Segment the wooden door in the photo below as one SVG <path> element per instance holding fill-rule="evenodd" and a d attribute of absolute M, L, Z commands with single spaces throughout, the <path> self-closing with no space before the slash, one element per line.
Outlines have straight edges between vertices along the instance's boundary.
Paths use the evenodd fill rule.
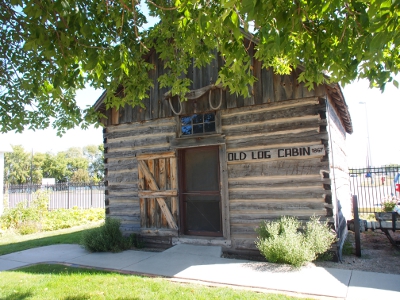
<path fill-rule="evenodd" d="M 145 154 L 137 156 L 138 164 L 138 174 L 139 178 L 138 185 L 140 204 L 141 224 L 141 228 L 167 228 L 177 230 L 178 211 L 177 188 L 177 179 L 176 175 L 177 165 L 175 156 L 175 152 L 165 152 L 167 153 Z"/>
<path fill-rule="evenodd" d="M 221 207 L 220 177 L 219 170 L 219 146 L 203 147 L 180 150 L 179 155 L 180 200 L 181 216 L 181 225 L 185 234 L 192 235 L 215 236 L 222 236 Z"/>

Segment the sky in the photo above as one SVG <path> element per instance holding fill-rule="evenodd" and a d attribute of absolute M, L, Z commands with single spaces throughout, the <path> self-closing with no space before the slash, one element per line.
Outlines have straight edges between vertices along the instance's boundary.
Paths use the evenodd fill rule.
<path fill-rule="evenodd" d="M 368 81 L 362 80 L 343 87 L 343 92 L 352 118 L 354 133 L 347 136 L 347 159 L 350 167 L 366 167 L 367 148 L 368 136 L 371 150 L 371 161 L 373 166 L 380 166 L 388 164 L 400 163 L 400 91 L 389 82 L 383 94 L 379 89 L 368 89 Z M 52 129 L 33 131 L 28 130 L 20 134 L 11 132 L 0 136 L 0 143 L 15 145 L 22 145 L 26 151 L 55 153 L 66 150 L 71 147 L 82 147 L 90 145 L 100 145 L 103 141 L 102 128 L 95 129 L 92 125 L 88 130 L 75 129 L 70 130 L 61 138 L 56 135 L 56 131 Z M 94 104 L 103 91 L 90 88 L 77 92 L 77 103 L 82 107 Z M 396 78 L 400 83 L 400 75 Z"/>
<path fill-rule="evenodd" d="M 380 166 L 390 164 L 400 164 L 400 90 L 395 87 L 392 83 L 388 83 L 383 94 L 378 88 L 369 89 L 367 80 L 363 80 L 344 87 L 343 91 L 350 113 L 352 120 L 354 133 L 347 136 L 347 158 L 349 166 L 356 167 L 366 167 L 368 136 L 371 152 L 371 166 Z M 397 76 L 396 80 L 400 82 L 400 76 Z M 359 104 L 363 102 L 366 104 Z"/>
<path fill-rule="evenodd" d="M 103 143 L 103 128 L 100 127 L 96 129 L 94 126 L 90 126 L 90 128 L 86 130 L 75 128 L 66 132 L 61 138 L 56 135 L 57 131 L 51 128 L 36 131 L 26 130 L 22 133 L 9 132 L 9 133 L 0 135 L 0 143 L 8 143 L 12 145 L 22 145 L 27 152 L 40 152 L 45 153 L 50 152 L 56 154 L 57 152 L 64 151 L 72 147 L 84 147 L 90 145 L 99 145 Z M 77 102 L 80 107 L 85 108 L 89 105 L 93 105 L 101 94 L 103 90 L 95 90 L 92 88 L 87 88 L 77 92 L 76 99 Z"/>

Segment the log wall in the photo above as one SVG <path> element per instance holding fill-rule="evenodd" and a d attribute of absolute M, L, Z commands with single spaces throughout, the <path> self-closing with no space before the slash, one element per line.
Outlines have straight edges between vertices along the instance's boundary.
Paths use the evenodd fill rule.
<path fill-rule="evenodd" d="M 244 161 L 228 161 L 228 171 L 231 235 L 233 247 L 237 250 L 255 250 L 255 242 L 257 235 L 255 230 L 261 221 L 275 219 L 283 215 L 295 216 L 305 220 L 314 215 L 321 216 L 324 220 L 332 215 L 326 207 L 330 207 L 330 179 L 323 174 L 329 173 L 329 163 L 324 155 L 314 157 L 302 156 Z M 317 97 L 312 97 L 251 107 L 228 109 L 221 113 L 222 132 L 226 137 L 227 152 L 252 151 L 277 148 L 289 148 L 302 146 L 323 144 L 328 141 L 328 135 L 326 131 L 326 112 L 325 100 Z"/>
<path fill-rule="evenodd" d="M 327 101 L 327 116 L 328 124 L 327 128 L 330 142 L 329 146 L 330 178 L 332 178 L 331 186 L 332 194 L 332 209 L 334 216 L 335 227 L 338 237 L 338 258 L 341 259 L 341 250 L 347 235 L 347 220 L 352 220 L 351 209 L 351 198 L 349 174 L 346 155 L 346 133 L 342 124 L 335 110 L 335 104 L 331 101 Z"/>
<path fill-rule="evenodd" d="M 250 161 L 227 161 L 228 173 L 228 192 L 224 197 L 228 198 L 229 226 L 232 249 L 249 251 L 255 250 L 256 228 L 262 220 L 275 219 L 283 215 L 291 215 L 307 221 L 313 214 L 334 222 L 336 215 L 337 199 L 345 199 L 348 186 L 344 142 L 346 133 L 333 105 L 329 102 L 325 86 L 318 86 L 310 92 L 296 80 L 299 70 L 294 70 L 292 74 L 283 76 L 274 74 L 271 70 L 262 69 L 259 61 L 253 59 L 253 72 L 258 80 L 254 84 L 249 98 L 232 95 L 227 91 L 213 90 L 211 96 L 213 106 L 217 106 L 221 96 L 222 103 L 217 113 L 219 121 L 217 136 L 208 136 L 210 143 L 219 144 L 223 143 L 227 153 L 283 148 L 291 148 L 323 145 L 325 150 L 321 155 L 263 159 Z M 165 161 L 155 158 L 154 163 L 145 161 L 147 167 L 161 189 L 168 190 L 150 196 L 143 191 L 149 187 L 139 169 L 137 157 L 146 153 L 162 153 L 174 151 L 177 146 L 184 144 L 187 140 L 179 139 L 179 117 L 174 115 L 164 95 L 168 90 L 160 88 L 156 79 L 165 72 L 162 61 L 158 59 L 155 51 L 148 57 L 156 66 L 149 74 L 155 86 L 149 91 L 149 98 L 144 101 L 145 108 L 126 106 L 118 110 L 110 109 L 105 113 L 108 118 L 105 122 L 106 128 L 104 134 L 106 181 L 106 211 L 108 216 L 120 219 L 125 233 L 138 232 L 152 238 L 154 243 L 170 244 L 167 238 L 178 235 L 177 229 L 171 228 L 172 221 L 167 222 L 157 204 L 157 197 L 164 197 L 166 205 L 177 224 L 179 210 L 172 181 L 164 181 L 162 176 L 157 177 L 157 170 L 164 170 L 168 174 L 171 169 L 165 168 Z M 189 67 L 188 76 L 192 81 L 191 90 L 199 89 L 215 82 L 218 71 L 223 62 L 217 54 L 211 64 L 202 68 Z M 211 111 L 207 93 L 200 98 L 182 103 L 182 116 Z M 176 111 L 180 111 L 177 97 L 170 99 Z M 195 140 L 207 140 L 206 136 Z M 227 159 L 227 155 L 220 155 L 222 159 Z"/>
<path fill-rule="evenodd" d="M 273 103 L 293 99 L 300 99 L 315 96 L 325 95 L 325 86 L 321 85 L 310 91 L 306 88 L 304 84 L 297 81 L 297 77 L 301 71 L 299 69 L 295 70 L 289 75 L 281 75 L 275 74 L 271 68 L 269 69 L 262 68 L 262 63 L 253 57 L 253 75 L 258 79 L 250 89 L 250 96 L 246 98 L 231 93 L 227 90 L 222 90 L 222 95 L 219 89 L 214 90 L 211 94 L 212 103 L 214 107 L 218 105 L 220 99 L 222 96 L 222 103 L 220 110 L 244 107 L 269 103 Z M 149 72 L 149 76 L 154 85 L 149 91 L 148 98 L 143 100 L 144 108 L 137 106 L 133 108 L 127 104 L 118 110 L 112 108 L 104 112 L 107 117 L 104 121 L 105 126 L 146 121 L 170 117 L 174 115 L 170 108 L 169 102 L 163 95 L 168 92 L 168 88 L 160 88 L 159 84 L 157 80 L 159 76 L 164 74 L 169 71 L 164 69 L 164 64 L 155 51 L 153 51 L 149 54 L 148 61 L 154 64 L 154 68 Z M 199 68 L 194 66 L 194 61 L 189 67 L 186 76 L 191 81 L 190 90 L 196 90 L 215 83 L 218 77 L 218 72 L 224 64 L 223 59 L 215 52 L 215 58 L 209 65 Z M 187 115 L 199 112 L 212 110 L 209 105 L 209 94 L 208 93 L 195 100 L 189 100 L 182 103 L 182 111 L 181 115 Z M 172 97 L 171 102 L 175 110 L 179 112 L 179 103 L 177 97 Z M 249 47 L 249 54 L 253 53 L 254 45 L 251 43 Z"/>
<path fill-rule="evenodd" d="M 169 143 L 170 139 L 175 137 L 176 131 L 176 125 L 175 118 L 165 118 L 149 122 L 145 122 L 130 124 L 123 124 L 116 126 L 108 126 L 104 133 L 106 185 L 106 208 L 107 216 L 121 220 L 121 229 L 126 233 L 139 232 L 141 228 L 141 210 L 138 188 L 139 181 L 138 164 L 137 156 L 146 153 L 151 153 L 164 152 L 169 150 Z M 160 217 L 160 210 L 157 209 L 156 214 L 148 221 L 149 228 L 156 223 L 160 227 L 164 227 L 166 220 Z M 152 205 L 156 208 L 155 199 L 149 199 L 150 203 L 148 207 Z M 168 180 L 165 185 L 165 189 L 171 189 L 171 184 Z M 168 165 L 165 172 L 170 173 L 170 168 Z M 171 199 L 167 201 L 171 206 Z M 157 159 L 157 168 L 160 165 Z M 146 220 L 142 221 L 146 224 Z"/>

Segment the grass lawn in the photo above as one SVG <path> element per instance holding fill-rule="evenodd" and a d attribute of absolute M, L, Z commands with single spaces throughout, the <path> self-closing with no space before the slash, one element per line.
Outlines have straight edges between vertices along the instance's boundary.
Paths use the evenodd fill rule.
<path fill-rule="evenodd" d="M 53 231 L 36 233 L 35 234 L 25 235 L 13 234 L 8 232 L 1 235 L 0 244 L 0 255 L 11 253 L 28 249 L 38 247 L 56 244 L 79 244 L 81 238 L 81 234 L 85 231 L 90 230 L 103 224 L 103 221 L 91 224 L 79 226 L 70 228 Z"/>
<path fill-rule="evenodd" d="M 73 268 L 62 265 L 55 265 L 43 264 L 12 271 L 0 272 L 0 299 L 95 299 L 208 299 L 274 299 L 278 300 L 301 299 L 277 294 L 265 294 L 227 288 L 219 288 L 207 287 L 199 285 L 178 283 L 159 278 L 151 278 L 100 271 L 88 269 Z"/>

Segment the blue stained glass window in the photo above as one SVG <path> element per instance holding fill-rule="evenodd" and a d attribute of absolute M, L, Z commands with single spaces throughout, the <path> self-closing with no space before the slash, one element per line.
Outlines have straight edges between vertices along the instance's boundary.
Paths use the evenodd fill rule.
<path fill-rule="evenodd" d="M 216 131 L 215 120 L 215 113 L 211 112 L 212 113 L 200 114 L 196 114 L 189 116 L 184 116 L 180 118 L 181 124 L 181 135 L 184 136 L 195 134 L 211 133 Z"/>

